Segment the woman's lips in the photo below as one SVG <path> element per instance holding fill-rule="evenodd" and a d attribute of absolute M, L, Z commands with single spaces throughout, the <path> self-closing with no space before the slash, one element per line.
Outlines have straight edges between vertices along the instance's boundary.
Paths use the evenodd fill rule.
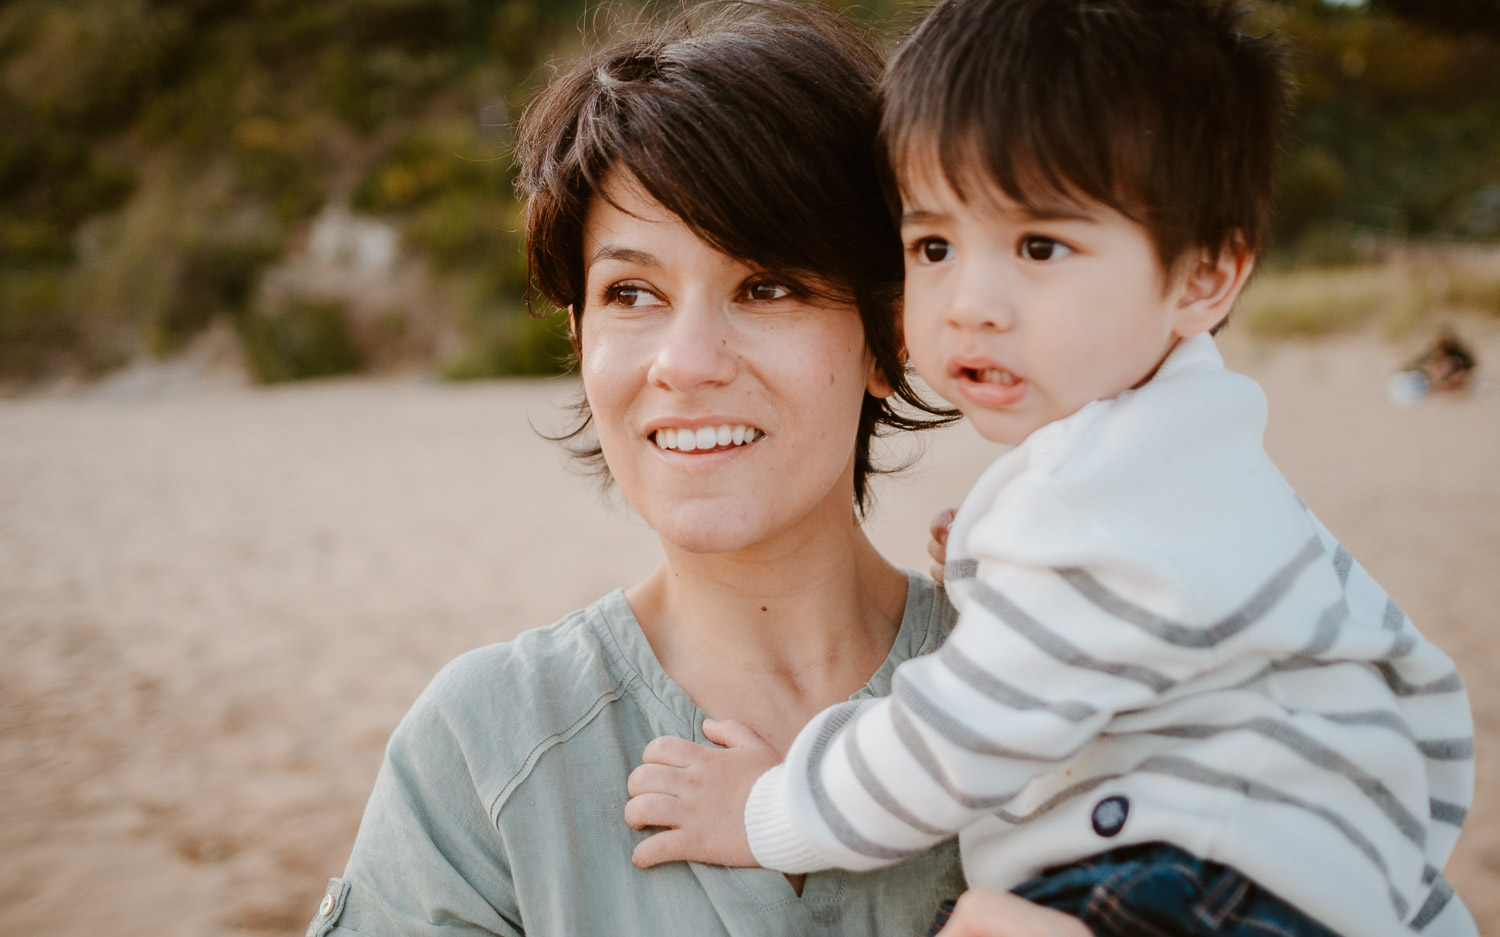
<path fill-rule="evenodd" d="M 1025 396 L 1029 386 L 1027 381 L 1007 369 L 995 366 L 959 367 L 954 369 L 952 377 L 960 393 L 978 406 L 990 408 L 1005 408 L 1017 405 Z"/>
<path fill-rule="evenodd" d="M 744 424 L 725 424 L 714 426 L 705 426 L 694 428 L 680 427 L 662 427 L 650 434 L 653 442 L 661 449 L 683 452 L 709 452 L 746 445 L 763 436 L 764 432 L 755 427 Z"/>

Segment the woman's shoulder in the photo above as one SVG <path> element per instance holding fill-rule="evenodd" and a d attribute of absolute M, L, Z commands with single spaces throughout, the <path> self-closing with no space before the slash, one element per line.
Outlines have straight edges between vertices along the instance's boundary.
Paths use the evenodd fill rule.
<path fill-rule="evenodd" d="M 914 656 L 929 653 L 945 641 L 957 621 L 957 613 L 947 596 L 943 586 L 924 574 L 906 569 L 908 584 L 907 604 L 903 617 L 902 631 L 910 630 L 915 645 L 909 651 Z"/>
<path fill-rule="evenodd" d="M 943 587 L 927 576 L 910 570 L 904 570 L 908 584 L 907 599 L 899 631 L 890 653 L 882 666 L 872 677 L 862 695 L 884 696 L 891 691 L 890 682 L 897 667 L 907 661 L 934 651 L 945 642 L 957 622 L 957 613 L 948 599 Z"/>
<path fill-rule="evenodd" d="M 611 595 L 572 612 L 552 624 L 523 631 L 512 639 L 476 648 L 461 654 L 446 664 L 436 677 L 433 686 L 445 700 L 493 693 L 498 689 L 519 684 L 537 688 L 560 682 L 567 686 L 579 677 L 598 676 L 611 668 L 610 655 L 599 626 Z"/>
<path fill-rule="evenodd" d="M 441 709 L 452 719 L 467 721 L 501 715 L 509 722 L 547 721 L 551 713 L 591 704 L 599 695 L 615 690 L 630 673 L 608 640 L 604 618 L 609 614 L 612 595 L 567 615 L 555 623 L 524 632 L 510 640 L 470 650 L 451 660 L 434 678 L 420 701 Z"/>
<path fill-rule="evenodd" d="M 633 672 L 608 639 L 607 617 L 615 594 L 570 614 L 551 625 L 527 631 L 509 641 L 481 647 L 460 655 L 444 666 L 414 704 L 392 742 L 404 736 L 433 745 L 435 736 L 456 747 L 474 777 L 504 782 L 521 774 L 530 760 L 546 748 L 569 737 L 605 705 L 620 698 Z"/>

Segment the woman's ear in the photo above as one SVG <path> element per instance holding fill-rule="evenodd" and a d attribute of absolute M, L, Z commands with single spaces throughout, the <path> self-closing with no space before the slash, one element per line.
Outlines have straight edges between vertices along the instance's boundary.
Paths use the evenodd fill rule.
<path fill-rule="evenodd" d="M 885 373 L 878 356 L 867 350 L 868 368 L 866 390 L 871 396 L 881 399 L 888 398 L 895 394 L 895 389 Z M 904 303 L 898 301 L 895 306 L 895 337 L 898 343 L 897 359 L 902 369 L 906 366 L 908 359 L 908 350 L 902 338 L 904 323 Z"/>
<path fill-rule="evenodd" d="M 872 354 L 868 354 L 868 370 L 866 386 L 867 393 L 876 398 L 883 399 L 891 397 L 895 391 L 893 386 L 886 376 L 878 358 Z"/>
<path fill-rule="evenodd" d="M 578 324 L 577 303 L 569 304 L 566 309 L 568 322 L 568 336 L 576 347 L 579 335 L 578 329 L 579 323 Z"/>
<path fill-rule="evenodd" d="M 1227 317 L 1253 270 L 1255 256 L 1237 234 L 1228 245 L 1216 251 L 1205 248 L 1196 249 L 1191 256 L 1183 261 L 1184 266 L 1174 291 L 1176 309 L 1174 331 L 1179 337 L 1188 338 L 1215 328 Z"/>

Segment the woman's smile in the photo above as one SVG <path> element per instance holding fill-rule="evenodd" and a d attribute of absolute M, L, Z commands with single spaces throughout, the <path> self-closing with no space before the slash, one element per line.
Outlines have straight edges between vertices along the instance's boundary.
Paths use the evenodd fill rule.
<path fill-rule="evenodd" d="M 742 423 L 719 423 L 715 425 L 704 425 L 694 428 L 688 425 L 662 427 L 650 433 L 649 437 L 658 448 L 686 453 L 710 453 L 745 446 L 764 436 L 764 432 L 755 427 Z"/>

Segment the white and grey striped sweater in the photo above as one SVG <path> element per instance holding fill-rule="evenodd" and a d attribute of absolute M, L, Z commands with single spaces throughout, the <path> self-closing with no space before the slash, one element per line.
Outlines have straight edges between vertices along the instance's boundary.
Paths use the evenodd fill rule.
<path fill-rule="evenodd" d="M 947 580 L 960 622 L 942 650 L 900 667 L 889 698 L 831 708 L 802 731 L 783 764 L 757 782 L 745 814 L 751 846 L 761 865 L 791 873 L 831 867 L 861 870 L 888 864 L 960 831 L 970 884 L 1006 890 L 1048 867 L 1133 843 L 1164 841 L 1238 869 L 1336 931 L 1354 937 L 1475 934 L 1473 922 L 1441 874 L 1473 793 L 1473 724 L 1459 674 L 1302 505 L 1262 450 L 1265 398 L 1253 381 L 1225 370 L 1212 340 L 1205 336 L 1179 345 L 1150 383 L 1043 428 L 992 464 L 968 496 L 951 530 Z"/>

